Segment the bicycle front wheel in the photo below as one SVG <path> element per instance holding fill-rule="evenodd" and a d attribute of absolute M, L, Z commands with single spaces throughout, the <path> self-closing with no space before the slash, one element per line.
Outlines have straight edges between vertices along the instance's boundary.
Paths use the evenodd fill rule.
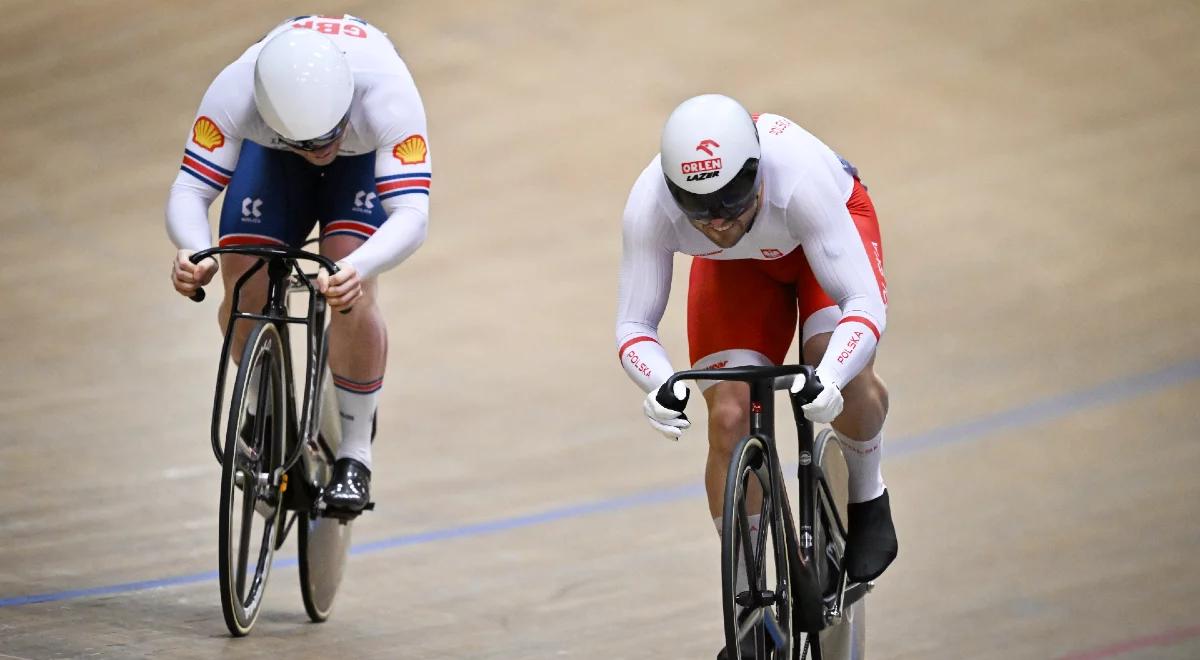
<path fill-rule="evenodd" d="M 252 330 L 244 349 L 233 391 L 223 454 L 219 530 L 219 578 L 222 608 L 227 627 L 234 636 L 243 636 L 251 630 L 260 610 L 284 513 L 282 497 L 286 484 L 282 471 L 287 413 L 284 395 L 284 354 L 279 329 L 267 322 L 261 322 Z"/>
<path fill-rule="evenodd" d="M 781 503 L 785 496 L 778 466 L 773 464 L 772 455 L 763 439 L 757 436 L 748 436 L 736 445 L 727 475 L 722 524 L 722 587 L 726 645 L 723 657 L 730 659 L 745 658 L 790 660 L 794 657 L 796 641 L 792 630 L 793 592 L 790 574 L 790 556 Z"/>

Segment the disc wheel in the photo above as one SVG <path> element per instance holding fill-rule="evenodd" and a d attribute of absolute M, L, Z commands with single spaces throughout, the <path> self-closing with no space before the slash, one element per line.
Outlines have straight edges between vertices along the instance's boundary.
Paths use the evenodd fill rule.
<path fill-rule="evenodd" d="M 299 527 L 299 575 L 304 606 L 309 618 L 315 622 L 323 622 L 329 617 L 337 591 L 343 576 L 347 557 L 351 542 L 352 522 L 344 523 L 334 518 L 320 517 L 312 518 L 308 512 L 300 514 Z"/>
<path fill-rule="evenodd" d="M 793 660 L 796 642 L 792 629 L 793 594 L 789 569 L 789 555 L 781 503 L 771 494 L 782 491 L 774 483 L 779 469 L 771 463 L 771 455 L 763 440 L 756 436 L 747 436 L 734 449 L 727 477 L 723 514 L 722 555 L 722 588 L 726 646 L 723 657 Z M 751 518 L 758 515 L 758 524 L 754 527 Z"/>
<path fill-rule="evenodd" d="M 833 498 L 831 503 L 821 494 L 816 501 L 823 503 L 817 510 L 814 532 L 815 549 L 820 560 L 817 564 L 818 579 L 827 602 L 832 603 L 836 595 L 837 579 L 845 549 L 844 539 L 837 528 L 837 524 L 825 507 L 831 504 L 836 507 L 841 520 L 845 522 L 848 502 L 848 469 L 837 440 L 831 429 L 824 429 L 814 441 L 815 464 L 823 474 Z M 865 656 L 866 615 L 865 600 L 861 599 L 845 608 L 842 618 L 821 631 L 816 653 L 811 656 L 818 660 L 862 660 Z"/>
<path fill-rule="evenodd" d="M 260 611 L 276 544 L 284 518 L 282 495 L 286 482 L 282 478 L 281 469 L 284 453 L 286 411 L 284 402 L 283 349 L 279 333 L 274 325 L 261 321 L 252 331 L 244 349 L 233 391 L 223 454 L 219 525 L 219 580 L 222 609 L 227 627 L 234 636 L 245 636 L 251 629 Z M 256 389 L 254 398 L 248 392 L 253 383 Z M 252 410 L 249 404 L 252 398 L 256 399 Z"/>
<path fill-rule="evenodd" d="M 307 614 L 313 622 L 323 622 L 329 617 L 338 588 L 343 577 L 351 541 L 352 521 L 341 521 L 332 518 L 314 517 L 311 511 L 304 511 L 299 516 L 298 553 L 299 577 L 302 597 Z M 321 405 L 317 406 L 321 416 L 318 425 L 323 441 L 334 453 L 340 444 L 340 424 L 335 394 L 330 373 L 325 371 Z M 313 463 L 309 472 L 319 484 L 324 485 L 331 475 L 330 465 L 319 451 L 306 454 L 305 460 Z"/>

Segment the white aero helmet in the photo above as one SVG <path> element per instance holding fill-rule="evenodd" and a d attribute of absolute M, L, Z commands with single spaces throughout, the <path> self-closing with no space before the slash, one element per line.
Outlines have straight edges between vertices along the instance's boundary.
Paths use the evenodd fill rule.
<path fill-rule="evenodd" d="M 257 109 L 268 126 L 289 146 L 306 150 L 318 149 L 336 140 L 345 128 L 354 91 L 353 75 L 345 55 L 331 39 L 310 29 L 294 28 L 281 31 L 264 44 L 257 57 L 254 74 L 254 96 Z"/>
<path fill-rule="evenodd" d="M 719 94 L 707 94 L 687 99 L 670 114 L 664 127 L 661 142 L 661 164 L 668 188 L 677 204 L 690 219 L 735 218 L 753 203 L 758 189 L 758 168 L 761 152 L 757 129 L 751 116 L 736 100 Z"/>

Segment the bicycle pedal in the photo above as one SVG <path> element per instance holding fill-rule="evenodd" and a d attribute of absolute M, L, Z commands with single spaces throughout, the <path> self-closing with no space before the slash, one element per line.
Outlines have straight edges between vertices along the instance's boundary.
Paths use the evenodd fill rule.
<path fill-rule="evenodd" d="M 324 517 L 333 518 L 345 523 L 355 519 L 361 515 L 364 511 L 374 510 L 375 502 L 368 502 L 361 511 L 352 511 L 329 506 L 323 502 L 319 509 L 319 515 Z"/>

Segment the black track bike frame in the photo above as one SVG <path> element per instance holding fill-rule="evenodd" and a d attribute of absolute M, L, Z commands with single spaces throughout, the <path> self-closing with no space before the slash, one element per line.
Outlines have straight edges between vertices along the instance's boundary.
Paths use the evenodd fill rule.
<path fill-rule="evenodd" d="M 665 385 L 669 390 L 677 380 L 710 380 L 747 382 L 750 387 L 750 435 L 763 438 L 773 461 L 778 465 L 778 457 L 775 446 L 774 392 L 781 389 L 789 389 L 795 377 L 804 376 L 805 384 L 801 390 L 789 396 L 798 437 L 799 461 L 797 472 L 799 489 L 796 513 L 798 528 L 795 548 L 804 564 L 812 569 L 818 561 L 824 561 L 823 548 L 815 548 L 815 526 L 818 516 L 824 516 L 826 534 L 836 534 L 844 547 L 846 529 L 823 471 L 816 464 L 813 423 L 804 416 L 802 406 L 813 400 L 822 390 L 813 368 L 806 365 L 779 365 L 681 371 L 672 375 Z M 824 595 L 824 616 L 827 624 L 839 618 L 844 609 L 863 597 L 869 590 L 869 585 L 861 584 L 848 585 L 844 566 L 839 562 L 835 593 Z M 786 488 L 779 482 L 777 497 L 786 498 Z"/>
<path fill-rule="evenodd" d="M 287 413 L 287 444 L 293 451 L 284 461 L 282 474 L 287 474 L 299 461 L 306 443 L 319 447 L 327 460 L 333 462 L 333 453 L 318 435 L 316 407 L 323 382 L 328 349 L 325 326 L 327 304 L 323 296 L 319 295 L 299 265 L 299 259 L 316 262 L 332 274 L 338 272 L 337 266 L 326 257 L 295 248 L 268 246 L 235 246 L 212 248 L 194 253 L 190 258 L 194 264 L 213 255 L 231 253 L 259 258 L 237 281 L 231 294 L 231 311 L 226 324 L 215 388 L 211 430 L 212 447 L 218 462 L 222 462 L 223 451 L 221 437 L 223 398 L 235 324 L 238 320 L 267 321 L 277 326 L 283 346 L 285 381 L 284 385 Z M 295 390 L 288 324 L 302 324 L 306 326 L 307 351 L 303 405 L 297 426 Z M 267 301 L 261 313 L 239 312 L 242 287 L 265 265 L 268 270 L 268 288 Z M 294 284 L 310 294 L 306 316 L 289 316 L 287 296 Z M 202 301 L 203 295 L 192 298 Z"/>
<path fill-rule="evenodd" d="M 825 561 L 824 549 L 815 546 L 815 527 L 818 516 L 824 516 L 824 528 L 826 536 L 836 534 L 844 548 L 846 531 L 824 472 L 816 463 L 813 422 L 803 414 L 802 406 L 811 400 L 797 394 L 789 396 L 798 436 L 798 457 L 797 476 L 800 495 L 800 505 L 798 509 L 798 550 L 806 566 L 816 567 L 818 562 Z M 840 617 L 844 608 L 865 595 L 866 589 L 854 589 L 850 599 L 846 597 L 847 580 L 843 562 L 838 558 L 838 573 L 835 577 L 836 590 L 831 594 L 825 594 L 825 613 L 827 622 Z M 807 497 L 810 492 L 816 497 Z"/>

